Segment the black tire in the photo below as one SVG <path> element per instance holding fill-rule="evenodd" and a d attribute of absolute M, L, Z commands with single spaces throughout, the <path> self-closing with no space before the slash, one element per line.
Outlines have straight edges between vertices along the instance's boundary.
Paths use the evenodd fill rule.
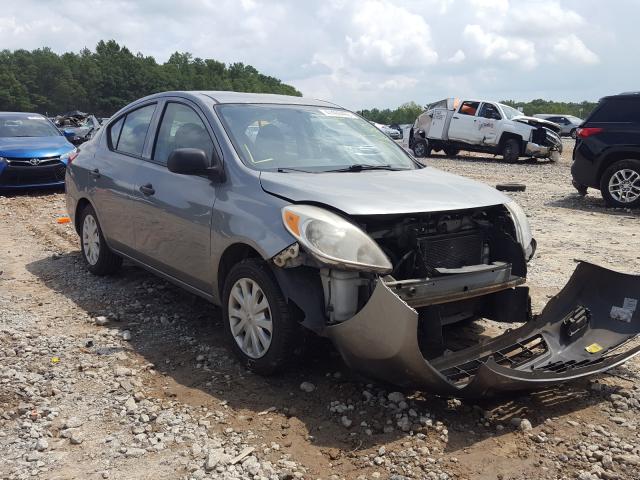
<path fill-rule="evenodd" d="M 577 137 L 577 129 L 572 129 L 570 133 L 570 135 L 572 139 L 576 139 Z"/>
<path fill-rule="evenodd" d="M 225 281 L 222 298 L 223 322 L 226 337 L 234 353 L 246 368 L 261 375 L 272 375 L 283 370 L 292 359 L 299 351 L 304 342 L 304 335 L 299 324 L 292 313 L 269 266 L 262 259 L 250 258 L 244 260 L 232 267 Z M 253 358 L 243 351 L 236 341 L 231 329 L 231 319 L 229 313 L 229 300 L 235 284 L 242 279 L 250 279 L 260 287 L 268 303 L 272 330 L 269 345 L 263 355 L 258 358 Z"/>
<path fill-rule="evenodd" d="M 520 142 L 513 138 L 509 138 L 503 143 L 502 154 L 503 158 L 506 162 L 511 163 L 516 163 L 520 155 Z"/>
<path fill-rule="evenodd" d="M 496 185 L 496 189 L 500 191 L 517 192 L 522 192 L 526 190 L 526 186 L 525 184 L 513 183 L 504 183 L 502 184 L 498 184 Z"/>
<path fill-rule="evenodd" d="M 459 154 L 460 150 L 459 148 L 452 147 L 448 147 L 444 149 L 445 154 L 449 157 L 455 157 Z"/>
<path fill-rule="evenodd" d="M 600 187 L 601 192 L 606 204 L 611 207 L 624 208 L 640 208 L 640 196 L 632 201 L 622 201 L 614 196 L 610 190 L 609 185 L 611 180 L 616 173 L 624 171 L 629 172 L 635 172 L 632 192 L 637 192 L 636 188 L 640 187 L 640 160 L 632 159 L 618 161 L 614 163 L 605 170 L 601 178 Z"/>
<path fill-rule="evenodd" d="M 105 240 L 95 211 L 91 205 L 87 205 L 82 211 L 80 215 L 80 242 L 82 255 L 87 265 L 89 271 L 94 274 L 100 276 L 112 274 L 118 271 L 122 264 L 123 259 L 109 248 Z M 97 236 L 98 240 L 97 244 L 98 252 L 97 257 L 93 257 L 95 261 L 91 260 L 85 246 L 85 235 L 84 237 L 85 222 L 89 222 L 91 218 L 94 222 L 97 229 Z"/>
<path fill-rule="evenodd" d="M 413 150 L 414 152 L 414 156 L 418 158 L 423 158 L 428 156 L 430 152 L 427 141 L 423 139 L 418 140 L 414 140 Z"/>

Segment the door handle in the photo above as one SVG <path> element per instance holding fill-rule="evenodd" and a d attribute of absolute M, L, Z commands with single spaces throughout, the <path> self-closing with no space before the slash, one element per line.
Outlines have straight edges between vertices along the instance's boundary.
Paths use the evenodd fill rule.
<path fill-rule="evenodd" d="M 451 118 L 455 119 L 459 119 L 459 117 L 458 116 L 454 116 Z"/>
<path fill-rule="evenodd" d="M 148 183 L 148 184 L 140 186 L 139 189 L 143 194 L 149 196 L 154 194 L 155 192 L 154 188 L 153 188 L 152 184 Z"/>
<path fill-rule="evenodd" d="M 100 174 L 99 169 L 96 168 L 89 172 L 89 173 L 91 177 L 95 178 L 99 178 L 100 176 Z"/>

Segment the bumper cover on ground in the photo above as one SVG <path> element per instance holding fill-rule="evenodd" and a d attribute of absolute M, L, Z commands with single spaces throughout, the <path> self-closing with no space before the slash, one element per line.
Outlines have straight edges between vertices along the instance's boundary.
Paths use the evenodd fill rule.
<path fill-rule="evenodd" d="M 478 345 L 428 361 L 423 356 L 417 343 L 418 314 L 396 295 L 381 281 L 363 309 L 351 319 L 328 328 L 328 334 L 349 366 L 367 376 L 408 388 L 414 388 L 446 396 L 481 397 L 501 392 L 542 388 L 605 371 L 626 361 L 640 352 L 640 347 L 623 349 L 626 343 L 640 333 L 640 277 L 618 273 L 587 263 L 580 263 L 568 283 L 557 296 L 551 299 L 541 314 L 522 326 Z"/>

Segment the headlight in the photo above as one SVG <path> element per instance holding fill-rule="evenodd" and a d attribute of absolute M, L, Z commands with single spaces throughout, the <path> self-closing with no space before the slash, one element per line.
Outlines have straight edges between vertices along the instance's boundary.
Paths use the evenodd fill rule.
<path fill-rule="evenodd" d="M 282 208 L 283 222 L 288 231 L 297 239 L 301 246 L 322 263 L 348 269 L 372 271 L 379 273 L 388 273 L 392 270 L 392 266 L 388 258 L 380 248 L 368 235 L 355 225 L 349 222 L 340 216 L 324 209 L 308 205 L 293 205 Z"/>
<path fill-rule="evenodd" d="M 505 206 L 509 212 L 513 221 L 517 240 L 521 245 L 525 254 L 525 258 L 529 260 L 533 254 L 534 245 L 532 245 L 533 239 L 529 222 L 527 217 L 524 211 L 520 205 L 514 201 L 505 204 Z"/>

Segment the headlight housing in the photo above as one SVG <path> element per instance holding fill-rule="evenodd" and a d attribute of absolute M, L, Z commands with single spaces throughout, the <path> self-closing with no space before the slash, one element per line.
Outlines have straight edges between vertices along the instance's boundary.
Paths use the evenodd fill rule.
<path fill-rule="evenodd" d="M 389 273 L 393 268 L 388 258 L 376 243 L 364 232 L 358 227 L 338 215 L 324 209 L 309 205 L 290 205 L 282 209 L 283 222 L 287 230 L 297 239 L 301 246 L 321 263 L 346 269 L 369 271 L 379 273 Z"/>
<path fill-rule="evenodd" d="M 505 204 L 505 206 L 509 212 L 513 222 L 516 235 L 516 239 L 521 245 L 525 254 L 525 258 L 528 260 L 532 257 L 534 250 L 533 237 L 528 219 L 522 207 L 516 201 L 512 201 Z"/>

